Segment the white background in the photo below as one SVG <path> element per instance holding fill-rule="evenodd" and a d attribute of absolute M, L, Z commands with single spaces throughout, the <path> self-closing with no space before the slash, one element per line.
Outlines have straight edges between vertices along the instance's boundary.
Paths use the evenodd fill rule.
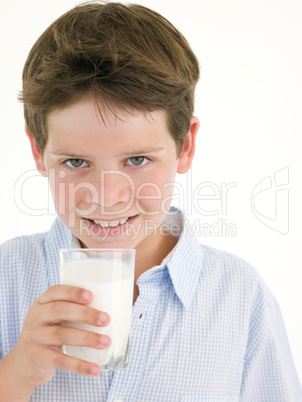
<path fill-rule="evenodd" d="M 302 4 L 300 0 L 140 0 L 139 3 L 154 9 L 169 19 L 187 38 L 200 61 L 202 72 L 196 95 L 196 115 L 200 118 L 201 124 L 197 147 L 197 154 L 191 173 L 186 177 L 179 177 L 179 183 L 186 187 L 187 202 L 177 196 L 175 204 L 184 208 L 199 234 L 200 242 L 235 253 L 252 263 L 260 272 L 277 298 L 283 314 L 294 358 L 300 377 L 302 377 L 302 272 L 301 236 L 302 220 L 302 164 L 301 160 L 302 62 L 301 49 L 302 27 Z M 23 109 L 16 99 L 21 86 L 21 76 L 24 63 L 30 49 L 37 38 L 52 21 L 78 3 L 72 0 L 54 0 L 47 2 L 39 0 L 1 0 L 0 39 L 1 43 L 0 86 L 1 159 L 0 172 L 0 243 L 14 236 L 48 230 L 54 218 L 52 204 L 48 200 L 47 180 L 37 176 L 26 181 L 22 188 L 23 203 L 33 209 L 49 208 L 49 215 L 33 216 L 20 210 L 20 190 L 15 201 L 15 186 L 21 175 L 35 168 L 24 132 Z M 278 188 L 260 192 L 252 201 L 252 192 L 256 185 L 263 180 L 263 189 L 268 188 L 270 175 L 274 184 L 274 173 L 279 171 L 276 184 L 284 184 Z M 218 190 L 231 182 L 222 211 Z M 201 213 L 201 208 L 205 211 L 218 213 L 210 217 Z M 209 194 L 210 201 L 201 200 L 201 194 Z M 195 190 L 195 205 L 189 194 Z M 201 187 L 208 182 L 212 183 L 210 188 Z M 256 209 L 257 218 L 251 208 Z"/>

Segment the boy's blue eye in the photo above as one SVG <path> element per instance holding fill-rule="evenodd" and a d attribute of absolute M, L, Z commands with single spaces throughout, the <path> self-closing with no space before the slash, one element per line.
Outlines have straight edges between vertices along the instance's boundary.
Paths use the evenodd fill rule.
<path fill-rule="evenodd" d="M 132 165 L 136 166 L 140 166 L 145 164 L 148 160 L 146 157 L 140 156 L 136 156 L 138 157 L 130 157 L 129 160 L 130 161 Z"/>
<path fill-rule="evenodd" d="M 65 162 L 69 167 L 78 168 L 83 167 L 83 163 L 84 164 L 88 165 L 87 164 L 85 161 L 86 160 L 80 159 L 69 159 L 69 160 Z"/>

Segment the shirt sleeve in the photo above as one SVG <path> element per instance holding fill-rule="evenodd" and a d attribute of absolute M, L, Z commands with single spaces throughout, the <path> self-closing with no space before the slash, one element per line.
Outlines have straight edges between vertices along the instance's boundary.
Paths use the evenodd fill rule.
<path fill-rule="evenodd" d="M 241 393 L 241 401 L 246 401 L 250 402 L 257 401 L 302 402 L 302 391 L 292 357 L 283 321 L 279 307 L 277 303 L 271 294 L 267 297 L 266 293 L 264 288 L 264 291 L 256 300 L 252 309 L 248 342 L 245 360 Z"/>

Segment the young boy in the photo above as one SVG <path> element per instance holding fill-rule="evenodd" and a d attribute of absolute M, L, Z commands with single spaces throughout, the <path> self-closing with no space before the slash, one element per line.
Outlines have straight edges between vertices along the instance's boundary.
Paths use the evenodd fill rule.
<path fill-rule="evenodd" d="M 37 169 L 48 178 L 58 217 L 48 233 L 16 238 L 2 245 L 0 251 L 0 382 L 1 386 L 0 401 L 189 401 L 302 401 L 302 396 L 277 303 L 255 270 L 239 258 L 198 244 L 182 212 L 170 207 L 175 174 L 187 172 L 192 162 L 199 122 L 193 115 L 194 89 L 199 77 L 198 62 L 185 39 L 167 20 L 149 9 L 139 6 L 95 2 L 76 7 L 55 21 L 38 40 L 31 51 L 24 68 L 22 100 L 24 104 L 26 127 Z M 58 249 L 70 247 L 107 248 L 136 248 L 136 271 L 129 365 L 127 369 L 101 373 L 98 365 L 64 355 L 61 350 L 63 344 L 86 346 L 101 350 L 111 345 L 110 337 L 59 325 L 65 320 L 105 327 L 111 322 L 108 314 L 88 306 L 94 297 L 89 290 L 59 284 Z"/>

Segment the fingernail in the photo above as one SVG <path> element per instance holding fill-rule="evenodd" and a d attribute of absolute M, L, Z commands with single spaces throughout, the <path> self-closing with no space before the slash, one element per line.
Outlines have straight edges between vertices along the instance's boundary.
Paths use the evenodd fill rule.
<path fill-rule="evenodd" d="M 99 367 L 97 366 L 92 366 L 90 369 L 90 373 L 94 375 L 99 373 Z"/>
<path fill-rule="evenodd" d="M 108 315 L 105 313 L 101 313 L 99 316 L 99 320 L 100 324 L 103 324 L 107 322 L 108 320 Z"/>
<path fill-rule="evenodd" d="M 100 339 L 100 343 L 104 346 L 108 345 L 109 341 L 109 338 L 105 336 L 101 336 Z"/>
<path fill-rule="evenodd" d="M 84 291 L 82 294 L 82 299 L 85 301 L 89 300 L 90 296 L 90 292 L 88 291 Z"/>

